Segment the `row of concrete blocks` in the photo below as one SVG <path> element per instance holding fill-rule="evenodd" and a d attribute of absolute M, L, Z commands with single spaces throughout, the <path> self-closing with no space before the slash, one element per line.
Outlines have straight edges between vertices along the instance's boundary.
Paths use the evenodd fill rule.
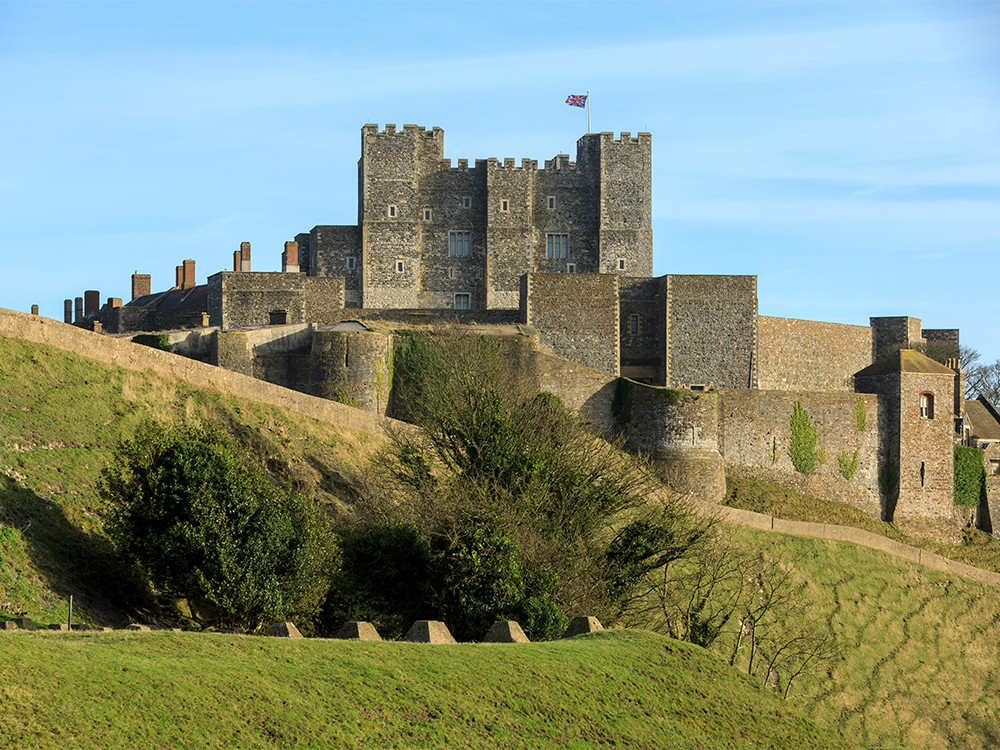
<path fill-rule="evenodd" d="M 420 620 L 414 623 L 403 638 L 404 641 L 419 643 L 440 644 L 455 644 L 456 641 L 445 624 L 439 621 Z M 482 639 L 482 643 L 525 643 L 530 641 L 518 622 L 510 620 L 497 620 Z M 335 639 L 366 641 L 382 641 L 381 637 L 371 623 L 360 621 L 349 621 L 334 635 Z M 561 638 L 566 638 L 604 629 L 596 617 L 577 617 L 572 620 Z M 294 624 L 287 622 L 275 622 L 269 630 L 268 636 L 277 637 L 299 638 L 303 637 Z"/>
<path fill-rule="evenodd" d="M 445 624 L 439 621 L 420 620 L 414 623 L 404 637 L 403 641 L 436 644 L 453 644 L 457 643 Z M 519 624 L 511 620 L 498 620 L 491 627 L 484 637 L 482 643 L 525 643 L 530 641 Z M 349 621 L 333 637 L 339 640 L 382 641 L 381 637 L 374 626 L 367 622 L 359 621 Z M 604 629 L 596 617 L 575 617 L 561 637 L 567 638 Z M 273 637 L 304 638 L 292 622 L 274 622 L 266 635 Z M 29 618 L 22 617 L 0 622 L 0 630 L 37 630 L 37 624 Z M 112 632 L 112 628 L 78 624 L 71 627 L 75 631 Z M 150 626 L 139 624 L 130 624 L 123 629 L 135 632 L 146 632 L 152 630 Z M 65 631 L 69 629 L 66 623 L 48 625 L 49 630 Z M 215 632 L 233 634 L 243 634 L 240 628 L 225 628 Z M 176 628 L 171 628 L 176 632 L 181 632 Z"/>

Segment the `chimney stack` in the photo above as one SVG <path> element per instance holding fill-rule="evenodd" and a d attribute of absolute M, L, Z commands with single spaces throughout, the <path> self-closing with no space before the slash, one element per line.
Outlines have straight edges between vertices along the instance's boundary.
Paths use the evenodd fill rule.
<path fill-rule="evenodd" d="M 96 290 L 87 290 L 84 294 L 84 315 L 87 316 L 98 313 L 100 309 L 100 292 Z"/>
<path fill-rule="evenodd" d="M 39 305 L 35 304 L 31 306 L 31 314 L 35 316 L 39 315 Z"/>
<path fill-rule="evenodd" d="M 195 279 L 195 261 L 190 259 L 182 261 L 182 278 L 181 289 L 190 289 L 196 286 Z"/>
<path fill-rule="evenodd" d="M 247 272 L 251 272 L 251 246 L 250 242 L 242 242 L 240 247 L 241 271 Z"/>
<path fill-rule="evenodd" d="M 82 322 L 84 315 L 84 301 L 82 297 L 76 297 L 74 300 L 74 310 L 75 314 L 74 323 Z"/>
<path fill-rule="evenodd" d="M 151 278 L 149 274 L 140 274 L 136 272 L 132 276 L 132 300 L 142 297 L 151 295 Z"/>
<path fill-rule="evenodd" d="M 122 299 L 120 298 L 109 297 L 106 305 L 110 308 L 118 308 L 122 307 Z"/>
<path fill-rule="evenodd" d="M 300 270 L 298 259 L 298 243 L 293 241 L 287 241 L 284 246 L 284 250 L 282 254 L 282 272 L 293 273 L 298 273 Z"/>
<path fill-rule="evenodd" d="M 73 324 L 73 299 L 65 299 L 64 302 L 64 322 L 67 324 Z"/>
<path fill-rule="evenodd" d="M 182 288 L 183 280 L 183 265 L 179 265 L 175 267 L 175 289 L 179 289 Z"/>
<path fill-rule="evenodd" d="M 233 252 L 233 272 L 240 272 L 242 269 L 242 258 L 241 251 L 238 250 Z"/>

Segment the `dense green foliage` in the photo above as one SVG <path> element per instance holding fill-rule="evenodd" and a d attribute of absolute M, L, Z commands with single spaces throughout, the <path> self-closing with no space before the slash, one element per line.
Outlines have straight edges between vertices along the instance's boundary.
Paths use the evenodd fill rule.
<path fill-rule="evenodd" d="M 859 397 L 855 402 L 854 411 L 854 417 L 856 430 L 859 432 L 863 432 L 867 425 L 867 419 L 864 399 Z"/>
<path fill-rule="evenodd" d="M 172 350 L 169 335 L 165 334 L 145 333 L 143 334 L 138 334 L 132 337 L 131 342 L 168 352 Z"/>
<path fill-rule="evenodd" d="M 613 623 L 636 591 L 637 582 L 651 569 L 679 558 L 707 527 L 675 498 L 666 494 L 646 465 L 592 434 L 552 396 L 529 391 L 509 370 L 496 340 L 466 336 L 409 335 L 395 358 L 397 412 L 419 426 L 419 431 L 397 431 L 357 512 L 354 525 L 346 539 L 385 534 L 387 527 L 414 528 L 431 552 L 423 610 L 445 620 L 459 638 L 480 639 L 494 619 L 517 619 L 532 639 L 557 637 L 569 614 L 588 614 Z M 371 611 L 374 602 L 387 606 L 384 597 L 349 603 L 358 610 Z M 341 579 L 352 582 L 358 575 L 346 553 Z M 402 618 L 391 610 L 373 618 L 390 626 Z M 371 570 L 391 570 L 394 566 L 369 560 Z M 334 589 L 347 592 L 351 586 L 336 584 Z"/>
<path fill-rule="evenodd" d="M 166 427 L 152 421 L 141 425 L 133 437 L 119 442 L 110 465 L 103 473 L 102 495 L 107 504 L 107 532 L 121 556 L 173 600 L 186 600 L 192 619 L 202 625 L 225 625 L 256 629 L 276 619 L 310 616 L 326 592 L 326 581 L 335 552 L 331 537 L 313 506 L 296 495 L 278 490 L 258 464 L 241 462 L 231 441 L 221 431 L 191 427 Z"/>
<path fill-rule="evenodd" d="M 816 428 L 809 414 L 799 401 L 795 401 L 790 421 L 790 440 L 788 450 L 788 454 L 795 469 L 801 473 L 812 474 L 823 460 L 822 451 L 818 448 Z"/>
<path fill-rule="evenodd" d="M 953 492 L 955 505 L 978 507 L 986 498 L 986 477 L 984 464 L 983 451 L 977 448 L 961 446 L 954 446 L 954 479 Z"/>

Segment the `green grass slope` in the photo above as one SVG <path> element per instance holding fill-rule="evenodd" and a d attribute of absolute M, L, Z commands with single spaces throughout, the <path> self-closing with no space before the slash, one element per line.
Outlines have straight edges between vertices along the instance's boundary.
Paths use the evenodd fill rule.
<path fill-rule="evenodd" d="M 779 543 L 793 562 L 798 588 L 809 604 L 810 614 L 824 621 L 839 643 L 840 656 L 828 672 L 804 676 L 795 687 L 790 701 L 803 707 L 812 719 L 837 729 L 855 746 L 885 748 L 980 748 L 1000 746 L 1000 719 L 994 710 L 1000 697 L 1000 590 L 938 573 L 904 560 L 848 543 L 780 535 L 743 529 L 738 533 L 758 544 Z"/>
<path fill-rule="evenodd" d="M 157 632 L 146 634 L 0 633 L 0 734 L 14 746 L 40 748 L 170 747 L 175 748 L 284 747 L 351 748 L 394 747 L 531 748 L 833 748 L 847 746 L 832 733 L 808 722 L 794 706 L 761 692 L 717 658 L 699 648 L 641 631 L 607 631 L 564 641 L 536 644 L 435 646 L 415 644 L 275 639 Z"/>
<path fill-rule="evenodd" d="M 208 421 L 224 427 L 250 453 L 272 456 L 267 469 L 278 478 L 323 501 L 336 505 L 351 494 L 346 477 L 380 442 L 379 437 L 306 418 L 299 414 L 197 388 L 153 374 L 126 371 L 47 346 L 0 337 L 0 612 L 25 615 L 47 622 L 66 619 L 66 596 L 74 594 L 77 616 L 96 624 L 117 624 L 132 614 L 122 605 L 134 592 L 122 590 L 118 568 L 101 528 L 98 479 L 119 436 L 130 434 L 140 420 L 150 416 L 165 422 Z"/>

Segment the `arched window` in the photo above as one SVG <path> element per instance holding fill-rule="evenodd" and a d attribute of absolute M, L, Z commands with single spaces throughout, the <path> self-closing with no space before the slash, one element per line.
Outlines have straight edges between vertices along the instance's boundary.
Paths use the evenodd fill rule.
<path fill-rule="evenodd" d="M 922 393 L 920 396 L 920 415 L 922 418 L 933 419 L 934 415 L 934 395 L 931 393 Z"/>

